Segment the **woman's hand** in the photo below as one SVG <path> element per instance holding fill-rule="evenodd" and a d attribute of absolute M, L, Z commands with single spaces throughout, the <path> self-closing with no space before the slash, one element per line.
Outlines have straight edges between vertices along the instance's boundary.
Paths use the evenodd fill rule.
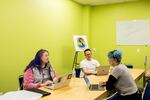
<path fill-rule="evenodd" d="M 54 84 L 52 83 L 54 82 L 49 80 L 41 84 L 41 86 L 45 86 L 50 84 Z"/>
<path fill-rule="evenodd" d="M 61 81 L 61 77 L 55 77 L 53 80 L 54 83 L 59 83 Z"/>

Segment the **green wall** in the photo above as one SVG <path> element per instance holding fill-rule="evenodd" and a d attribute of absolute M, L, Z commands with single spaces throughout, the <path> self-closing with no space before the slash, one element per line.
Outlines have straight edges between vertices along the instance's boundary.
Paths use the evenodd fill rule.
<path fill-rule="evenodd" d="M 4 92 L 12 90 L 17 90 L 18 86 L 18 76 L 23 73 L 25 67 L 34 56 L 37 51 L 41 48 L 47 49 L 50 54 L 50 60 L 57 73 L 60 74 L 66 73 L 71 71 L 74 53 L 73 36 L 74 35 L 83 33 L 83 6 L 76 3 L 71 0 L 1 0 L 0 3 L 0 92 Z"/>
<path fill-rule="evenodd" d="M 94 53 L 94 57 L 98 59 L 101 63 L 103 65 L 108 65 L 107 53 L 111 50 L 117 49 L 121 49 L 123 52 L 123 63 L 130 64 L 134 65 L 134 67 L 139 68 L 143 68 L 144 56 L 147 55 L 148 57 L 148 62 L 150 62 L 150 46 L 147 47 L 143 46 L 116 46 L 116 21 L 123 20 L 135 20 L 146 19 L 150 19 L 150 2 L 149 0 L 145 1 L 141 1 L 126 3 L 118 4 L 114 4 L 99 6 L 92 7 L 91 18 L 91 30 L 90 30 L 92 42 L 91 45 L 92 45 L 92 49 L 96 48 L 96 52 Z M 137 49 L 140 49 L 140 52 L 137 52 Z M 150 64 L 148 64 L 148 67 L 150 67 Z"/>

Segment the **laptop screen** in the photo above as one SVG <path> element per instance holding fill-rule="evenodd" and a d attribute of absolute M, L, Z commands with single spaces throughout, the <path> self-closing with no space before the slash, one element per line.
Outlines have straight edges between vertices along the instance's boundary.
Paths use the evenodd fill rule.
<path fill-rule="evenodd" d="M 90 87 L 90 82 L 86 75 L 83 76 L 85 77 L 83 77 L 88 87 Z"/>

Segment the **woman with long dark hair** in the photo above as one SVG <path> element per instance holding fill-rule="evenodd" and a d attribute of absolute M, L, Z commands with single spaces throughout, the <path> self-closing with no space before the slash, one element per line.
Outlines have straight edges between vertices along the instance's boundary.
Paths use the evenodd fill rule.
<path fill-rule="evenodd" d="M 49 54 L 47 50 L 41 49 L 36 53 L 36 54 L 34 59 L 29 63 L 25 70 L 24 77 L 24 87 L 25 89 L 34 88 L 38 88 L 46 85 L 51 84 L 59 80 L 59 79 L 51 65 L 49 61 Z"/>

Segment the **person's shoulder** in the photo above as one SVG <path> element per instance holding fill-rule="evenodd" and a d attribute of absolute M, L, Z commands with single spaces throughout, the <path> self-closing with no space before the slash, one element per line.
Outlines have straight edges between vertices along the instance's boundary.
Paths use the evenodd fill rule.
<path fill-rule="evenodd" d="M 29 68 L 24 72 L 31 72 L 32 70 L 31 66 L 30 68 Z"/>
<path fill-rule="evenodd" d="M 119 64 L 119 68 L 123 68 L 121 69 L 127 68 L 126 65 L 122 64 Z"/>
<path fill-rule="evenodd" d="M 115 66 L 115 70 L 121 70 L 119 71 L 124 70 L 126 69 L 126 66 L 123 64 L 119 64 L 116 68 Z"/>
<path fill-rule="evenodd" d="M 53 68 L 52 67 L 50 63 L 49 62 L 45 67 L 45 69 Z"/>
<path fill-rule="evenodd" d="M 98 61 L 99 60 L 93 59 L 92 60 L 92 61 L 97 63 Z"/>
<path fill-rule="evenodd" d="M 118 65 L 114 67 L 113 68 L 111 73 L 114 74 L 116 74 L 122 72 L 123 68 L 122 70 L 122 65 L 118 64 L 120 65 Z"/>
<path fill-rule="evenodd" d="M 37 70 L 37 67 L 33 66 L 32 68 L 31 66 L 31 70 Z"/>
<path fill-rule="evenodd" d="M 80 62 L 83 63 L 84 63 L 88 60 L 84 59 Z"/>
<path fill-rule="evenodd" d="M 32 68 L 28 68 L 25 72 L 25 73 L 23 74 L 28 76 L 32 74 Z"/>

